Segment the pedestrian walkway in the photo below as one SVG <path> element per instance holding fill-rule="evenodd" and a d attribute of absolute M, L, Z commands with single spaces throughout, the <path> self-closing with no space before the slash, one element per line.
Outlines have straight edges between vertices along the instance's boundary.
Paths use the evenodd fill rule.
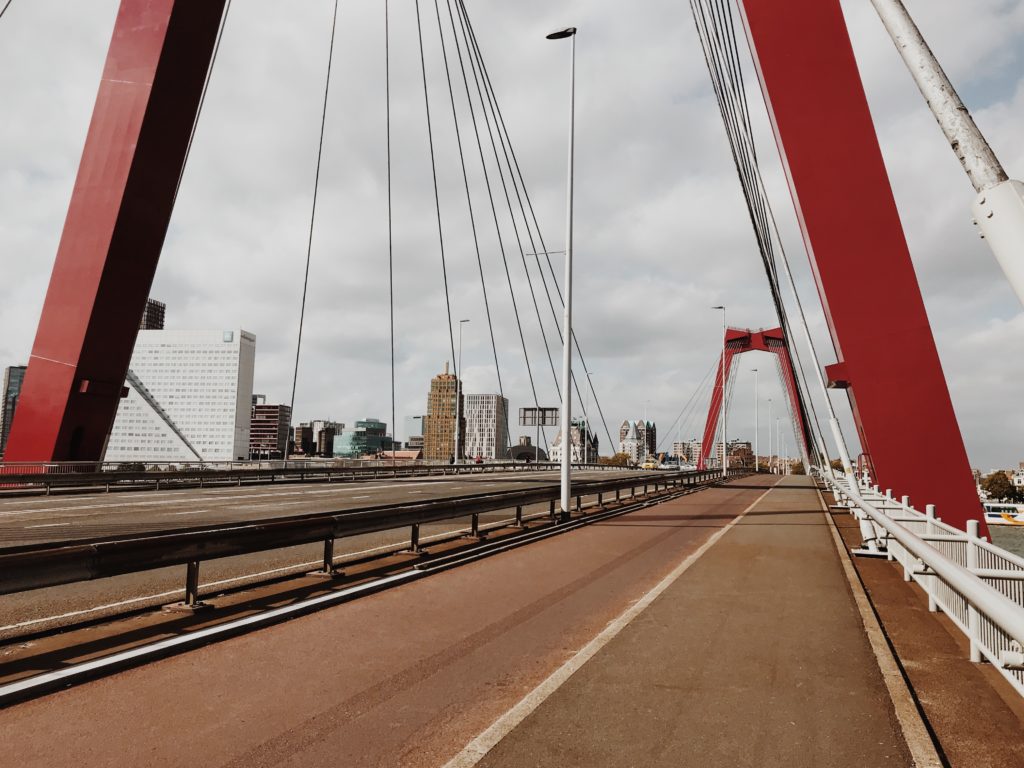
<path fill-rule="evenodd" d="M 741 766 L 912 766 L 913 762 L 815 488 L 807 478 L 789 478 L 768 493 L 628 625 L 493 747 L 478 764 L 490 768 L 538 766 L 737 768 Z M 470 746 L 461 763 L 471 765 Z"/>

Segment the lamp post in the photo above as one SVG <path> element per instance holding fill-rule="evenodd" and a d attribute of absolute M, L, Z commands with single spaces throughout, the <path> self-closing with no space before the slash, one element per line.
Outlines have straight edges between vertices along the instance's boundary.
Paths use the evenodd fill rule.
<path fill-rule="evenodd" d="M 775 442 L 777 454 L 778 456 L 776 464 L 778 474 L 782 474 L 781 455 L 781 445 L 780 436 L 781 434 L 780 429 L 781 417 L 776 417 L 775 426 Z"/>
<path fill-rule="evenodd" d="M 759 472 L 758 435 L 759 430 L 758 397 L 758 369 L 751 369 L 755 376 L 754 381 L 755 416 L 755 437 L 754 446 L 755 468 L 755 473 Z"/>
<path fill-rule="evenodd" d="M 726 318 L 726 307 L 723 305 L 712 307 L 713 310 L 722 310 L 723 340 L 722 345 L 720 373 L 722 393 L 721 402 L 722 424 L 723 460 L 722 461 L 722 475 L 723 479 L 727 477 L 728 469 L 727 424 L 727 407 L 726 396 L 727 388 L 725 364 L 726 350 L 726 337 L 727 333 Z"/>
<path fill-rule="evenodd" d="M 563 358 L 561 412 L 561 440 L 562 448 L 560 480 L 561 487 L 560 512 L 562 520 L 568 519 L 570 514 L 571 454 L 571 381 L 572 299 L 573 212 L 574 186 L 575 84 L 575 39 L 577 28 L 568 27 L 545 36 L 550 40 L 560 40 L 569 38 L 571 42 L 570 68 L 569 130 L 567 180 L 566 245 L 564 283 L 565 296 L 563 319 Z"/>
<path fill-rule="evenodd" d="M 587 385 L 584 412 L 585 431 L 581 433 L 583 449 L 584 464 L 589 464 L 589 399 L 591 383 L 591 372 L 587 371 Z"/>
<path fill-rule="evenodd" d="M 769 432 L 768 436 L 769 440 L 768 447 L 768 471 L 771 472 L 772 466 L 772 432 L 771 428 L 773 415 L 773 402 L 772 398 L 768 398 L 768 420 Z"/>
<path fill-rule="evenodd" d="M 459 343 L 458 360 L 456 374 L 456 402 L 455 431 L 454 440 L 455 450 L 454 457 L 456 464 L 460 463 L 460 447 L 462 387 L 462 343 L 463 325 L 471 321 L 468 319 L 463 319 L 459 321 Z"/>

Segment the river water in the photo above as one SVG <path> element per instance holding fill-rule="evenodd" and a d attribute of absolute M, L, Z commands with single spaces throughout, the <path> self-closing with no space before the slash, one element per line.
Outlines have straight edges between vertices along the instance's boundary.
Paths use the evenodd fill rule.
<path fill-rule="evenodd" d="M 1005 549 L 1019 556 L 1024 557 L 1024 526 L 1017 527 L 1005 526 L 990 526 L 991 541 L 996 545 Z"/>

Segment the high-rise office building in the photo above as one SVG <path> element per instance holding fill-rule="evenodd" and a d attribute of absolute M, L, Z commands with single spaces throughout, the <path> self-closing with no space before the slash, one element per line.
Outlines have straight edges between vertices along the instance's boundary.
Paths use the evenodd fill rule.
<path fill-rule="evenodd" d="M 147 299 L 143 316 L 140 325 L 140 330 L 164 330 L 165 323 L 166 305 L 153 299 Z"/>
<path fill-rule="evenodd" d="M 465 423 L 464 412 L 456 404 L 459 393 L 458 377 L 449 373 L 449 365 L 445 363 L 444 372 L 434 377 L 431 382 L 424 428 L 424 459 L 428 461 L 446 461 L 455 455 L 455 424 L 457 409 L 463 414 L 459 425 L 460 435 L 459 444 L 465 446 Z M 460 453 L 465 455 L 464 451 L 460 448 Z"/>
<path fill-rule="evenodd" d="M 121 401 L 109 440 L 105 457 L 107 461 L 227 461 L 248 459 L 249 451 L 255 347 L 255 336 L 242 330 L 208 331 L 147 331 L 139 331 L 127 376 L 128 396 Z"/>
<path fill-rule="evenodd" d="M 254 395 L 250 423 L 249 457 L 253 459 L 278 459 L 287 457 L 291 416 L 291 406 L 280 404 L 267 404 L 263 395 Z"/>
<path fill-rule="evenodd" d="M 0 406 L 0 459 L 3 456 L 6 446 L 24 377 L 27 366 L 12 366 L 5 369 L 2 384 Z"/>
<path fill-rule="evenodd" d="M 509 448 L 508 429 L 508 399 L 498 394 L 464 394 L 465 444 L 464 456 L 471 458 L 480 457 L 493 460 L 505 456 Z"/>

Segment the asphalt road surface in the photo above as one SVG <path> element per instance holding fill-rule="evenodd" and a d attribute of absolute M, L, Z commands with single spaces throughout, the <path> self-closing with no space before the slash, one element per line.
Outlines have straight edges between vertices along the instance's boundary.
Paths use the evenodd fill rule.
<path fill-rule="evenodd" d="M 226 488 L 127 492 L 0 500 L 0 550 L 10 546 L 187 527 L 222 522 L 242 522 L 271 517 L 346 510 L 398 502 L 407 502 L 558 485 L 558 472 L 537 471 L 433 478 L 416 478 L 331 484 L 322 483 L 272 485 Z M 183 599 L 185 566 L 177 566 L 93 581 L 0 596 L 0 641 L 175 602 Z M 312 544 L 204 562 L 200 568 L 202 594 L 237 588 L 314 569 L 322 562 L 322 545 Z M 378 554 L 408 545 L 409 530 L 405 528 L 340 539 L 335 543 L 335 557 L 341 562 L 354 556 Z M 470 526 L 468 517 L 421 526 L 421 543 L 456 534 Z M 593 471 L 574 474 L 577 480 L 598 480 L 650 473 Z M 510 517 L 512 512 L 481 515 L 482 524 L 493 524 Z M 539 507 L 523 510 L 527 513 L 544 511 Z"/>
<path fill-rule="evenodd" d="M 211 524 L 245 522 L 262 519 L 358 509 L 376 505 L 468 496 L 477 494 L 558 486 L 559 478 L 557 470 L 476 475 L 402 478 L 360 482 L 267 485 L 200 489 L 103 493 L 54 497 L 38 497 L 0 500 L 0 549 L 13 546 L 190 527 Z M 600 480 L 653 473 L 594 471 L 573 473 L 575 481 Z"/>
<path fill-rule="evenodd" d="M 835 551 L 811 488 L 767 491 L 778 479 L 761 477 L 714 488 L 567 533 L 356 601 L 0 711 L 4 761 L 26 768 L 65 764 L 88 766 L 442 766 L 662 582 L 691 559 L 693 566 L 578 672 L 582 687 L 575 698 L 549 697 L 554 710 L 526 721 L 542 731 L 514 731 L 486 760 L 495 765 L 584 766 L 608 744 L 610 764 L 635 766 L 908 765 Z M 700 548 L 750 507 L 745 524 L 732 526 L 709 548 Z"/>

